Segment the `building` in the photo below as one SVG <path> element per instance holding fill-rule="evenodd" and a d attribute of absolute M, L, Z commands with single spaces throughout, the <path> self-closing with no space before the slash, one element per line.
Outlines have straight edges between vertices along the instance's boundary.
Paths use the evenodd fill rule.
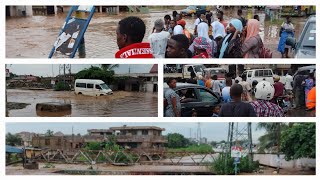
<path fill-rule="evenodd" d="M 108 136 L 113 134 L 113 131 L 109 129 L 90 129 L 88 130 L 87 131 L 89 136 L 99 136 L 108 137 Z"/>
<path fill-rule="evenodd" d="M 6 16 L 14 17 L 18 17 L 31 16 L 33 15 L 32 8 L 32 6 L 6 6 Z"/>
<path fill-rule="evenodd" d="M 31 146 L 32 138 L 37 135 L 35 133 L 25 132 L 21 132 L 16 134 L 17 135 L 22 139 L 23 142 L 22 145 L 26 147 Z"/>
<path fill-rule="evenodd" d="M 137 73 L 117 74 L 114 76 L 118 78 L 118 79 L 111 87 L 112 90 L 134 91 L 141 92 L 149 92 L 153 93 L 158 92 L 158 65 L 154 64 L 150 70 L 149 73 Z"/>
<path fill-rule="evenodd" d="M 121 127 L 112 127 L 110 128 L 116 136 L 116 143 L 123 147 L 127 147 L 132 150 L 135 151 L 141 151 L 141 150 L 146 152 L 155 151 L 162 151 L 164 150 L 164 146 L 167 142 L 167 139 L 163 136 L 162 135 L 162 131 L 166 131 L 164 130 L 166 129 L 154 126 L 127 126 L 125 125 Z"/>

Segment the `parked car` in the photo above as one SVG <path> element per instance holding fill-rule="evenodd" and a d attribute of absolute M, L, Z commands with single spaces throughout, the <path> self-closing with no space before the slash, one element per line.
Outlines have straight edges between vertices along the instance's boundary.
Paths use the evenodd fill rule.
<path fill-rule="evenodd" d="M 314 65 L 310 65 L 312 66 L 305 66 L 298 68 L 298 69 L 293 76 L 294 79 L 297 75 L 302 75 L 306 77 L 307 78 L 310 73 L 314 73 L 315 75 L 316 71 L 316 66 Z"/>
<path fill-rule="evenodd" d="M 181 112 L 181 116 L 186 117 L 191 117 L 193 109 L 197 111 L 197 115 L 200 117 L 208 117 L 212 116 L 212 110 L 215 105 L 220 104 L 220 97 L 213 92 L 209 89 L 205 87 L 196 84 L 182 83 L 177 83 L 177 87 L 173 90 L 180 96 L 181 107 L 182 106 Z M 164 84 L 164 93 L 169 88 L 167 84 Z"/>
<path fill-rule="evenodd" d="M 185 9 L 181 10 L 182 15 L 186 16 L 190 16 L 194 14 L 196 14 L 196 12 L 197 6 L 191 5 L 189 6 Z"/>
<path fill-rule="evenodd" d="M 75 84 L 75 94 L 80 94 L 90 96 L 100 96 L 113 94 L 112 90 L 101 80 L 89 79 L 76 79 Z"/>
<path fill-rule="evenodd" d="M 316 17 L 317 16 L 314 15 L 310 16 L 305 24 L 303 29 L 297 42 L 295 38 L 288 38 L 286 42 L 286 44 L 292 46 L 293 50 L 294 48 L 293 55 L 296 58 L 316 58 Z"/>
<path fill-rule="evenodd" d="M 274 75 L 272 69 L 254 69 L 250 70 L 245 70 L 240 77 L 241 77 L 246 74 L 247 80 L 245 80 L 251 84 L 255 79 L 258 83 L 259 82 L 263 80 L 270 82 L 272 84 L 274 83 L 273 78 Z"/>

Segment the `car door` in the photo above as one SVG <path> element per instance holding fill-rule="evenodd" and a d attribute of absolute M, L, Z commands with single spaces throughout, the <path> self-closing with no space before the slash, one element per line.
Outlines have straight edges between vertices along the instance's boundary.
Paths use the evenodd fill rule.
<path fill-rule="evenodd" d="M 215 105 L 219 104 L 220 102 L 217 96 L 211 91 L 205 88 L 200 87 L 196 89 L 196 91 L 199 97 L 200 102 L 198 107 L 197 112 L 198 117 L 211 117 L 212 115 L 212 111 Z"/>
<path fill-rule="evenodd" d="M 181 110 L 181 116 L 184 117 L 191 117 L 193 109 L 198 110 L 201 105 L 198 95 L 193 87 L 188 87 L 190 88 L 183 88 L 176 90 L 176 93 L 180 96 Z"/>

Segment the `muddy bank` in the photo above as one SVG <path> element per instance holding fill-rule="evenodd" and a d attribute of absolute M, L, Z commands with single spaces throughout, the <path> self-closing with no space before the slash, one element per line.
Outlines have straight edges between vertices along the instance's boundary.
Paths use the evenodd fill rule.
<path fill-rule="evenodd" d="M 7 102 L 6 106 L 7 110 L 12 110 L 23 109 L 27 107 L 27 106 L 31 104 L 27 103 L 23 103 L 11 102 Z"/>
<path fill-rule="evenodd" d="M 54 91 L 50 90 L 38 91 L 30 90 L 12 89 L 8 89 L 7 94 L 8 102 L 26 103 L 31 104 L 23 109 L 13 109 L 9 110 L 9 116 L 24 117 L 46 116 L 51 117 L 63 116 L 84 117 L 157 117 L 158 103 L 157 94 L 135 92 L 115 91 L 113 95 L 98 97 L 93 97 L 81 95 L 76 95 L 71 91 Z M 51 112 L 50 113 L 42 112 L 40 113 L 36 111 L 36 104 L 47 102 L 67 103 L 72 105 L 72 110 L 62 114 L 58 112 L 56 114 Z"/>

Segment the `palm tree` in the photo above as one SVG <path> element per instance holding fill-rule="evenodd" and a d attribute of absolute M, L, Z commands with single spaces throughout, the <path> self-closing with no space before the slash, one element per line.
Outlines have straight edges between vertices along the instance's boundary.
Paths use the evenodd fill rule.
<path fill-rule="evenodd" d="M 101 69 L 106 70 L 104 71 L 109 71 L 114 70 L 114 69 L 119 67 L 119 64 L 101 64 Z"/>
<path fill-rule="evenodd" d="M 289 127 L 287 123 L 258 123 L 257 128 L 259 130 L 263 129 L 267 132 L 262 136 L 260 136 L 258 140 L 259 140 L 260 143 L 258 151 L 262 153 L 263 152 L 265 152 L 265 150 L 272 150 L 270 151 L 275 153 L 279 150 L 274 148 L 277 147 L 278 147 L 279 143 L 279 141 L 278 143 L 280 136 L 279 138 L 281 132 L 277 132 L 280 131 L 282 131 L 288 128 Z"/>
<path fill-rule="evenodd" d="M 48 129 L 46 133 L 45 134 L 46 137 L 52 137 L 54 132 L 49 129 Z"/>

